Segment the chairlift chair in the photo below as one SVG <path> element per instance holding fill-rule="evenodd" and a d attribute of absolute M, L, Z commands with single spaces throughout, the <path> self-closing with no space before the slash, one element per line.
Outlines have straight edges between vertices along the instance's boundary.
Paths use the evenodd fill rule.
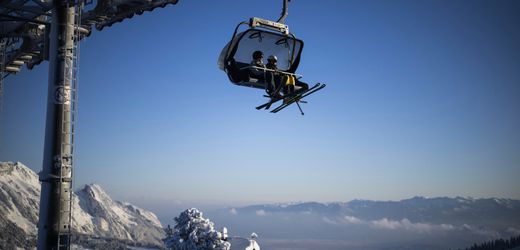
<path fill-rule="evenodd" d="M 227 73 L 229 80 L 236 85 L 264 89 L 266 88 L 266 82 L 250 74 L 251 68 L 252 54 L 256 51 L 262 51 L 265 56 L 274 55 L 278 58 L 278 69 L 281 73 L 295 76 L 300 79 L 301 75 L 295 74 L 299 64 L 304 42 L 288 32 L 288 28 L 285 24 L 280 28 L 271 28 L 275 25 L 267 26 L 263 24 L 273 22 L 257 18 L 252 18 L 248 24 L 250 28 L 240 33 L 237 32 L 241 25 L 246 24 L 245 22 L 240 23 L 236 28 L 232 38 L 223 49 L 219 58 L 219 68 Z M 263 22 L 260 26 L 258 22 Z"/>
<path fill-rule="evenodd" d="M 300 81 L 301 75 L 296 74 L 304 44 L 302 40 L 298 39 L 295 35 L 289 32 L 289 28 L 283 22 L 287 14 L 287 5 L 289 0 L 283 0 L 283 8 L 281 17 L 276 22 L 254 17 L 247 22 L 240 22 L 235 29 L 232 38 L 222 50 L 218 60 L 219 68 L 225 72 L 232 83 L 237 85 L 267 90 L 268 79 L 267 73 L 275 73 L 283 76 L 287 81 L 281 84 L 294 84 L 294 92 L 277 98 L 270 95 L 265 97 L 271 97 L 270 101 L 255 108 L 258 109 L 268 109 L 273 103 L 283 99 L 284 103 L 270 112 L 275 113 L 295 102 L 303 116 L 303 112 L 299 104 L 302 98 L 324 88 L 325 84 L 316 83 L 313 87 L 309 88 L 307 83 Z M 255 51 L 261 51 L 265 57 L 273 55 L 278 58 L 276 70 L 254 67 L 251 63 L 253 59 L 252 56 Z M 249 25 L 248 29 L 242 32 L 238 32 L 242 25 Z M 261 74 L 254 74 L 259 72 L 263 72 L 263 78 Z"/>

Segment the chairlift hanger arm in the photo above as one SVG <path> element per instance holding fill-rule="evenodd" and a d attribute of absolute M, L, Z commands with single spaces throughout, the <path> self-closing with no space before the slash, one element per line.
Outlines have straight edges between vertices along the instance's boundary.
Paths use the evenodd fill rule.
<path fill-rule="evenodd" d="M 283 7 L 282 11 L 281 16 L 278 20 L 277 22 L 283 24 L 286 17 L 287 17 L 288 13 L 288 2 L 291 0 L 283 0 Z"/>

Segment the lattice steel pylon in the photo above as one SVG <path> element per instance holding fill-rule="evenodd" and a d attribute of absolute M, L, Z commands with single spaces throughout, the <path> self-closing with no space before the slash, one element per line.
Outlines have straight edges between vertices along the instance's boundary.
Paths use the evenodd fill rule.
<path fill-rule="evenodd" d="M 40 216 L 38 224 L 38 249 L 70 249 L 72 226 L 71 221 L 72 209 L 72 186 L 74 158 L 74 139 L 77 104 L 77 90 L 79 71 L 79 43 L 82 38 L 90 35 L 93 27 L 100 30 L 113 24 L 154 9 L 172 4 L 176 4 L 178 0 L 96 0 L 94 8 L 83 13 L 83 0 L 0 0 L 0 41 L 5 42 L 2 57 L 1 74 L 17 74 L 25 64 L 29 70 L 44 60 L 49 60 L 49 70 L 47 108 L 43 167 L 39 177 L 42 184 L 40 200 Z"/>

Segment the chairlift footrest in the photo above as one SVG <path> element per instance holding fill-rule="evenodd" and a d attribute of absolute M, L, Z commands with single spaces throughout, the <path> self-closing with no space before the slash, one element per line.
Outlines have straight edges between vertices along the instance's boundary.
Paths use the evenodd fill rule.
<path fill-rule="evenodd" d="M 290 98 L 294 97 L 292 96 L 297 94 L 290 94 L 289 94 L 288 96 L 284 97 L 282 95 L 282 98 L 277 98 L 273 100 L 272 99 L 265 103 L 256 107 L 257 110 L 259 110 L 267 107 L 277 102 L 286 98 Z M 266 97 L 270 98 L 270 96 L 263 95 Z"/>
<path fill-rule="evenodd" d="M 272 110 L 271 113 L 276 113 L 280 111 L 294 103 L 301 100 L 301 99 L 322 89 L 327 85 L 319 83 L 318 83 L 315 85 L 306 91 L 307 92 L 300 93 L 295 96 L 291 98 L 283 104 Z"/>

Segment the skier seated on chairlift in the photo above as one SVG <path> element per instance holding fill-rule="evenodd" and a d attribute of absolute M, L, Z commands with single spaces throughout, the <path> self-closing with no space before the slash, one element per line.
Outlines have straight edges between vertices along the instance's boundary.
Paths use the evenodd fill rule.
<path fill-rule="evenodd" d="M 267 70 L 266 79 L 266 90 L 269 95 L 271 99 L 271 103 L 277 101 L 275 100 L 284 99 L 284 103 L 289 100 L 284 97 L 295 95 L 306 92 L 309 88 L 307 84 L 296 79 L 294 75 L 279 70 L 277 66 L 277 57 L 274 55 L 270 55 L 268 58 L 268 62 L 265 66 Z M 269 109 L 270 105 L 267 105 L 266 108 Z M 282 91 L 283 95 L 279 93 Z M 297 85 L 298 89 L 295 88 Z"/>
<path fill-rule="evenodd" d="M 277 64 L 277 57 L 274 55 L 270 55 L 268 58 L 268 63 L 266 64 L 266 68 L 274 71 L 271 71 L 267 72 L 266 79 L 266 88 L 267 92 L 271 98 L 276 98 L 280 99 L 284 97 L 280 94 L 280 92 L 282 85 L 283 75 L 278 71 Z"/>
<path fill-rule="evenodd" d="M 250 67 L 251 65 L 250 70 L 251 77 L 255 78 L 261 81 L 265 80 L 265 70 L 262 70 L 265 68 L 265 64 L 263 62 L 263 52 L 258 50 L 254 52 L 253 52 L 252 56 L 253 60 L 251 62 Z M 258 69 L 261 68 L 263 69 Z"/>
<path fill-rule="evenodd" d="M 278 98 L 284 98 L 279 93 L 283 86 L 284 96 L 289 95 L 295 93 L 295 87 L 298 87 L 297 91 L 298 93 L 307 91 L 309 88 L 308 84 L 297 80 L 295 76 L 278 70 L 277 65 L 277 57 L 274 55 L 270 55 L 268 58 L 268 62 L 266 68 L 275 71 L 270 71 L 266 78 L 267 82 L 267 90 L 271 97 Z"/>
<path fill-rule="evenodd" d="M 258 79 L 258 81 L 264 81 L 266 86 L 266 91 L 271 98 L 284 98 L 280 95 L 281 83 L 283 78 L 278 69 L 276 65 L 278 59 L 273 55 L 269 56 L 267 66 L 263 62 L 263 52 L 258 50 L 252 53 L 252 57 L 253 59 L 250 65 L 251 67 L 250 69 L 251 77 Z M 267 68 L 274 71 L 269 71 L 263 70 Z"/>

